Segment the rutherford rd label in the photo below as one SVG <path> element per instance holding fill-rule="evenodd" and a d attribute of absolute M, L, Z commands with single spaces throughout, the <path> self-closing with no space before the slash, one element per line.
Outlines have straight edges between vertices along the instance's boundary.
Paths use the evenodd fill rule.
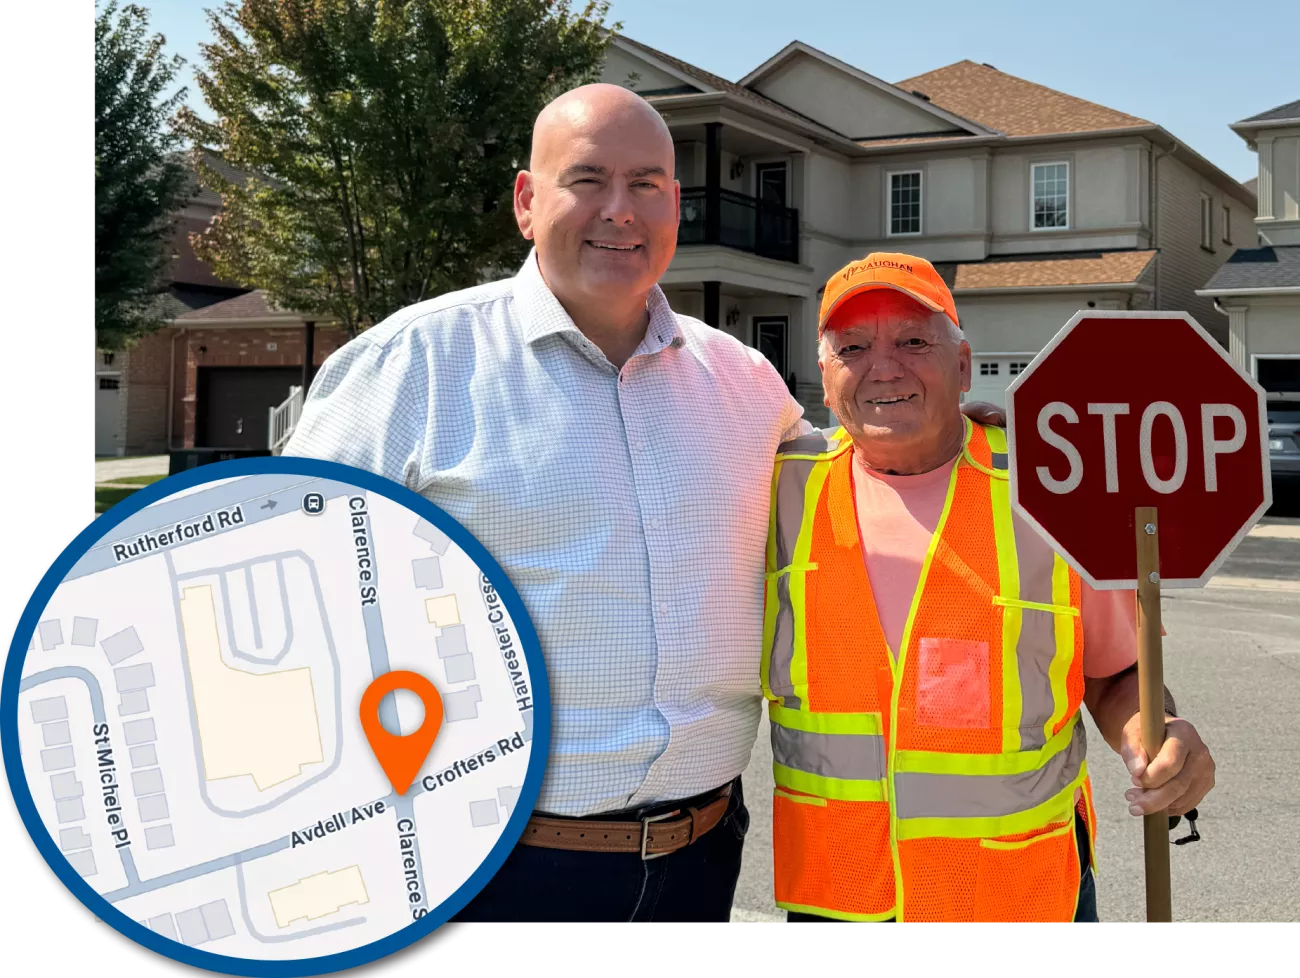
<path fill-rule="evenodd" d="M 114 559 L 116 563 L 152 553 L 180 543 L 192 541 L 217 532 L 244 524 L 245 518 L 241 504 L 229 508 L 213 511 L 191 521 L 178 522 L 174 527 L 140 535 L 133 541 L 123 541 L 112 544 Z"/>

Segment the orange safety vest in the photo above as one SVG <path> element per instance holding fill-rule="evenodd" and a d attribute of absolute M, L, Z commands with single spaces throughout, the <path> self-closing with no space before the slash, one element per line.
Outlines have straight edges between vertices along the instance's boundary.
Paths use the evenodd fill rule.
<path fill-rule="evenodd" d="M 775 781 L 774 814 L 775 898 L 782 908 L 847 920 L 994 921 L 1070 921 L 1075 913 L 1081 871 L 1073 827 L 1076 809 L 1093 839 L 1095 827 L 1080 710 L 1084 687 L 1079 577 L 1010 508 L 1005 431 L 967 422 L 965 442 L 923 565 L 898 654 L 888 647 L 877 615 L 860 544 L 851 472 L 852 444 L 844 430 L 801 437 L 782 445 L 777 456 L 767 555 L 763 688 L 769 703 Z"/>

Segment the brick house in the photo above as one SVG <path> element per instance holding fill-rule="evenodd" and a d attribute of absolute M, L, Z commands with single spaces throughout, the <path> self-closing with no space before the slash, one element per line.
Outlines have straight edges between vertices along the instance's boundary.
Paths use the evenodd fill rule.
<path fill-rule="evenodd" d="M 292 386 L 305 385 L 304 350 L 310 344 L 315 368 L 347 339 L 344 329 L 311 324 L 299 315 L 270 308 L 264 294 L 221 280 L 193 253 L 188 234 L 204 230 L 221 207 L 220 196 L 193 183 L 191 195 L 177 217 L 166 305 L 167 324 L 122 352 L 96 351 L 96 456 L 159 454 L 187 448 L 267 449 L 269 408 L 286 400 Z M 214 155 L 208 160 L 232 179 L 239 175 Z"/>

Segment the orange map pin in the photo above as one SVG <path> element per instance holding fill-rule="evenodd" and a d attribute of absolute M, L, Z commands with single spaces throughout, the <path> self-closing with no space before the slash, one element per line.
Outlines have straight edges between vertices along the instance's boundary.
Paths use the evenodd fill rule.
<path fill-rule="evenodd" d="M 432 683 L 421 675 L 409 671 L 395 670 L 379 676 L 368 686 L 361 700 L 360 715 L 363 730 L 375 755 L 392 786 L 399 795 L 405 795 L 424 762 L 440 729 L 444 712 L 441 697 Z M 417 694 L 424 704 L 424 719 L 419 729 L 409 735 L 397 736 L 384 729 L 379 718 L 379 706 L 384 696 L 398 689 L 407 689 Z"/>

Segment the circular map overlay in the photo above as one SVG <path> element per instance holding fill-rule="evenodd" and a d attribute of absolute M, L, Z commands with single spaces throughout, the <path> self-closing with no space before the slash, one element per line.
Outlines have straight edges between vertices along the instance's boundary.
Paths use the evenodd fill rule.
<path fill-rule="evenodd" d="M 489 880 L 519 837 L 540 789 L 550 728 L 546 684 L 538 642 L 517 595 L 496 563 L 467 531 L 431 503 L 386 479 L 334 463 L 278 456 L 216 463 L 155 483 L 100 517 L 68 547 L 42 581 L 21 619 L 5 670 L 0 710 L 6 771 L 24 822 L 49 865 L 96 916 L 152 949 L 189 964 L 237 975 L 317 974 L 366 963 L 423 937 L 463 907 Z M 361 728 L 359 702 L 372 680 L 399 669 L 430 679 L 443 701 L 443 722 L 420 772 L 404 795 L 391 786 Z M 422 726 L 423 706 L 415 695 L 388 695 L 378 717 L 389 733 L 411 734 Z"/>

